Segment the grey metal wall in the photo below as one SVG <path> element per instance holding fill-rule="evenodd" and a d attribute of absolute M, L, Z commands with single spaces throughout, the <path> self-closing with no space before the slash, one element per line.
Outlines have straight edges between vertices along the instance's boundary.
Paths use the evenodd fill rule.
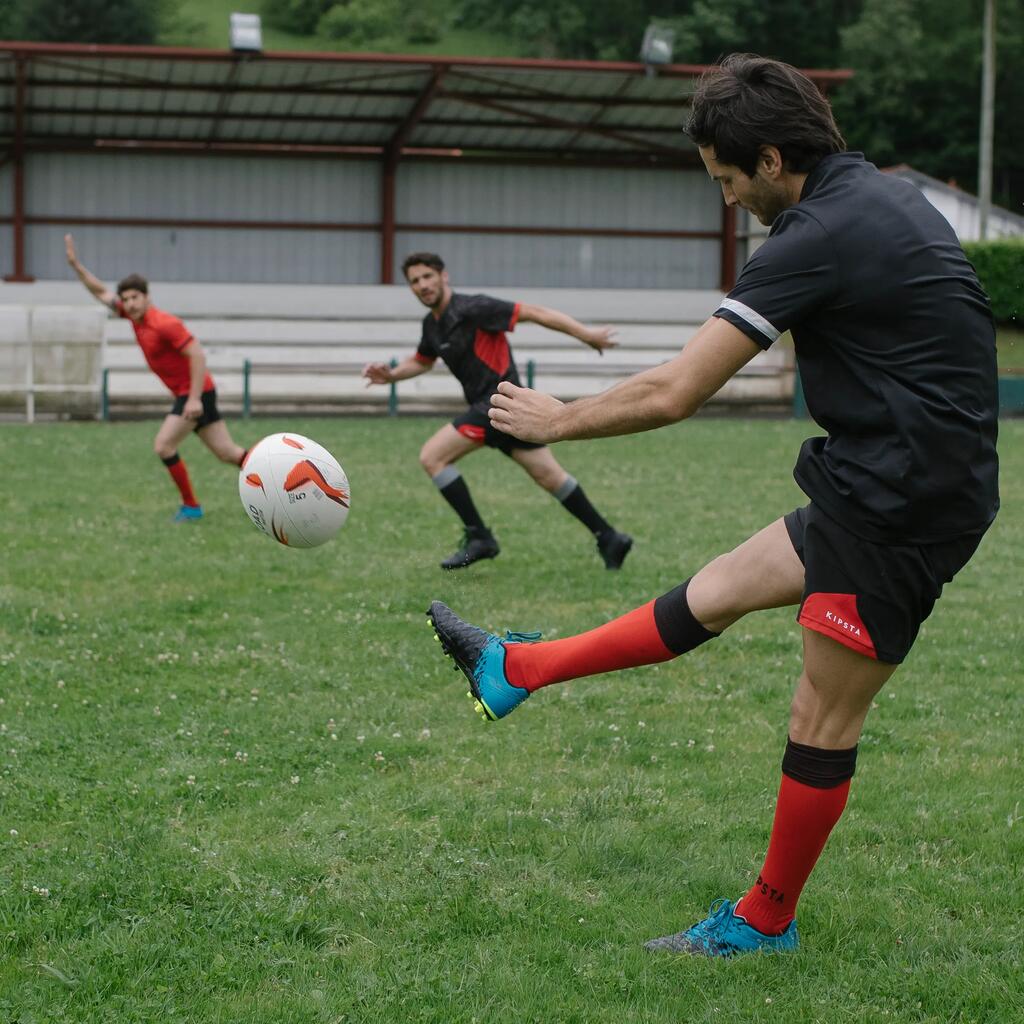
<path fill-rule="evenodd" d="M 342 284 L 376 284 L 380 277 L 380 236 L 376 230 L 229 229 L 192 226 L 182 222 L 208 220 L 375 223 L 380 219 L 380 168 L 376 161 L 136 154 L 122 152 L 98 154 L 31 153 L 26 160 L 26 214 L 55 220 L 53 224 L 30 224 L 26 231 L 26 270 L 39 280 L 68 277 L 62 242 L 69 218 L 167 219 L 171 226 L 71 225 L 84 263 L 110 282 L 135 269 L 158 281 Z M 537 167 L 407 160 L 399 165 L 396 183 L 397 223 L 504 227 L 719 231 L 721 220 L 721 194 L 702 171 Z M 395 280 L 401 280 L 399 265 L 409 250 L 441 251 L 460 286 L 502 283 L 510 286 L 716 288 L 719 274 L 719 242 L 714 239 L 663 239 L 565 235 L 483 234 L 470 232 L 398 231 L 395 240 Z M 11 230 L 0 224 L 0 258 L 3 273 L 13 268 Z M 10 166 L 0 169 L 0 214 L 11 215 Z"/>
<path fill-rule="evenodd" d="M 408 163 L 399 166 L 396 195 L 396 217 L 399 223 L 480 224 L 489 226 L 650 230 L 721 230 L 721 193 L 704 172 L 599 168 L 574 168 Z M 720 279 L 718 240 L 485 234 L 446 232 L 397 232 L 395 278 L 400 281 L 400 264 L 407 252 L 423 249 L 441 252 L 456 283 L 465 286 L 501 282 L 511 286 L 716 288 Z"/>
<path fill-rule="evenodd" d="M 55 153 L 30 155 L 26 164 L 26 213 L 37 217 L 112 217 L 179 220 L 261 220 L 315 222 L 375 222 L 379 217 L 379 171 L 372 162 L 125 154 L 84 155 Z M 158 280 L 306 283 L 376 283 L 379 278 L 379 232 L 107 226 L 73 227 L 83 261 L 101 277 L 113 279 L 134 268 Z M 62 239 L 65 225 L 30 225 L 26 235 L 27 272 L 40 279 L 66 276 Z"/>

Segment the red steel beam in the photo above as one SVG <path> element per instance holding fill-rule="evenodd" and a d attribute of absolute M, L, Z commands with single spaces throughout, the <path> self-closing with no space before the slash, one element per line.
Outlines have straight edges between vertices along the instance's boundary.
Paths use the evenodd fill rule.
<path fill-rule="evenodd" d="M 48 215 L 25 217 L 25 223 L 29 225 L 111 227 L 151 227 L 189 229 L 357 232 L 374 232 L 380 230 L 377 222 L 348 222 L 220 219 L 216 218 L 188 219 L 172 217 L 121 217 Z M 513 235 L 540 237 L 601 237 L 681 240 L 690 239 L 717 241 L 722 238 L 720 232 L 707 230 L 685 230 L 558 227 L 547 226 L 422 223 L 395 223 L 395 231 L 447 234 Z M 12 217 L 0 217 L 0 223 L 12 223 Z"/>
<path fill-rule="evenodd" d="M 96 139 L 91 136 L 43 136 L 26 143 L 26 152 L 74 152 L 86 155 L 114 152 L 129 152 L 139 154 L 162 154 L 185 153 L 190 155 L 231 157 L 260 155 L 277 157 L 371 159 L 380 157 L 384 151 L 382 146 L 358 146 L 248 142 L 224 142 L 211 144 L 195 141 L 141 139 Z M 650 153 L 607 150 L 576 150 L 566 154 L 562 151 L 490 146 L 485 150 L 466 150 L 450 147 L 411 147 L 403 149 L 403 159 L 432 160 L 448 160 L 453 159 L 480 164 L 508 163 L 512 161 L 524 166 L 597 167 L 666 170 L 703 168 L 698 155 L 695 151 L 668 158 Z"/>
<path fill-rule="evenodd" d="M 12 219 L 14 260 L 13 272 L 5 276 L 4 280 L 10 282 L 30 282 L 35 279 L 26 273 L 25 264 L 25 225 L 26 221 L 24 198 L 24 116 L 27 85 L 27 58 L 19 57 L 16 62 L 16 72 L 13 154 L 13 215 Z"/>
<path fill-rule="evenodd" d="M 419 96 L 414 89 L 350 89 L 342 82 L 311 83 L 269 86 L 239 84 L 231 91 L 222 83 L 170 83 L 158 80 L 138 80 L 46 79 L 34 77 L 31 84 L 40 88 L 82 90 L 158 91 L 162 93 L 200 93 L 217 94 L 228 91 L 239 94 L 296 95 L 353 98 L 409 100 Z M 547 104 L 586 106 L 594 105 L 682 109 L 689 103 L 689 96 L 666 98 L 635 98 L 610 95 L 546 95 L 533 97 Z M 443 91 L 442 99 L 476 98 L 517 103 L 531 102 L 531 96 L 506 90 L 472 92 L 449 89 Z M 0 78 L 0 86 L 12 86 L 15 80 Z"/>
<path fill-rule="evenodd" d="M 322 65 L 349 65 L 459 67 L 502 70 L 574 71 L 584 73 L 630 73 L 645 75 L 648 68 L 639 62 L 473 57 L 458 58 L 374 53 L 293 52 L 265 52 L 248 58 L 254 62 L 289 62 Z M 85 59 L 128 59 L 182 61 L 222 63 L 236 59 L 232 52 L 197 48 L 95 44 L 12 42 L 0 42 L 0 52 L 14 55 L 71 57 Z M 669 64 L 658 68 L 660 78 L 696 78 L 707 69 L 707 65 Z M 844 81 L 852 77 L 852 71 L 845 69 L 831 70 L 807 69 L 803 72 L 814 81 L 824 83 Z"/>
<path fill-rule="evenodd" d="M 593 126 L 580 125 L 573 122 L 526 110 L 520 110 L 505 103 L 479 99 L 476 95 L 464 94 L 457 97 L 462 103 L 521 116 L 537 124 L 585 134 L 592 134 L 621 142 L 643 151 L 653 151 L 668 155 L 680 155 L 686 151 L 645 140 L 628 134 Z M 446 99 L 456 98 L 451 94 L 446 92 L 441 95 Z M 511 126 L 522 128 L 532 127 L 531 124 Z"/>
<path fill-rule="evenodd" d="M 401 117 L 385 116 L 314 114 L 233 112 L 225 116 L 216 111 L 195 111 L 184 109 L 148 109 L 94 108 L 85 110 L 81 108 L 60 106 L 27 105 L 26 116 L 111 117 L 122 119 L 167 119 L 208 121 L 223 117 L 228 121 L 248 122 L 374 125 L 391 128 L 402 124 Z M 565 131 L 563 125 L 525 124 L 509 119 L 478 119 L 468 123 L 465 119 L 437 117 L 424 117 L 419 123 L 426 127 L 518 128 L 525 127 L 540 131 L 552 130 Z M 601 127 L 606 129 L 681 136 L 682 131 L 678 122 L 671 125 L 648 125 L 638 128 L 635 124 L 602 122 Z M 14 113 L 14 105 L 0 106 L 0 115 Z M 580 128 L 593 122 L 579 122 Z"/>
<path fill-rule="evenodd" d="M 381 173 L 381 251 L 380 284 L 393 284 L 395 224 L 395 200 L 397 167 L 402 155 L 404 145 L 412 132 L 421 121 L 438 90 L 448 66 L 436 66 L 412 108 L 393 132 L 384 149 Z"/>

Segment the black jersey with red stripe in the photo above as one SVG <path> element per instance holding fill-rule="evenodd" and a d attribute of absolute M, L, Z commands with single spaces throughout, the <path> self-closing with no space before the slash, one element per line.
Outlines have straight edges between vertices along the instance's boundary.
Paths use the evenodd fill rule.
<path fill-rule="evenodd" d="M 439 319 L 429 312 L 424 318 L 421 339 L 416 355 L 420 360 L 431 363 L 440 357 L 460 382 L 467 402 L 471 405 L 488 400 L 502 380 L 519 385 L 520 380 L 506 334 L 514 329 L 519 315 L 519 305 L 489 296 L 452 293 L 450 301 Z"/>

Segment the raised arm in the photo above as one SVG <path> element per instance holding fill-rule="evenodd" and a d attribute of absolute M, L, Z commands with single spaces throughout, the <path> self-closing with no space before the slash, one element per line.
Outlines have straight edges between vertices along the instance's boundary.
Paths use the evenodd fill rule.
<path fill-rule="evenodd" d="M 566 314 L 546 307 L 522 303 L 519 307 L 519 322 L 533 322 L 550 329 L 559 331 L 577 339 L 603 354 L 603 350 L 618 345 L 613 339 L 615 332 L 610 326 L 588 327 Z"/>
<path fill-rule="evenodd" d="M 761 350 L 757 345 L 729 322 L 713 317 L 705 323 L 678 356 L 663 364 L 636 375 L 598 395 L 563 404 L 553 397 L 503 382 L 491 400 L 490 419 L 494 426 L 523 440 L 541 443 L 636 433 L 674 423 L 690 417 L 732 377 Z"/>
<path fill-rule="evenodd" d="M 426 361 L 415 355 L 408 357 L 394 367 L 390 367 L 387 363 L 380 362 L 367 364 L 362 371 L 362 377 L 366 379 L 366 387 L 376 384 L 388 384 L 417 376 L 429 371 L 433 365 L 433 361 Z"/>
<path fill-rule="evenodd" d="M 64 238 L 67 261 L 85 287 L 102 303 L 112 309 L 116 311 L 117 297 L 107 287 L 104 283 L 87 270 L 78 259 L 72 235 L 67 233 Z"/>

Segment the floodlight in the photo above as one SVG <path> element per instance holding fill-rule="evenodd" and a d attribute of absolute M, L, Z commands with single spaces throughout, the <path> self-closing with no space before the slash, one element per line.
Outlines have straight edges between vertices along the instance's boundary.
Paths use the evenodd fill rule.
<path fill-rule="evenodd" d="M 642 62 L 648 66 L 649 71 L 653 71 L 653 67 L 659 65 L 666 65 L 672 62 L 675 31 L 652 23 L 646 28 L 641 45 L 640 58 Z"/>
<path fill-rule="evenodd" d="M 262 52 L 261 18 L 258 14 L 241 13 L 233 12 L 230 16 L 230 46 L 233 52 L 256 53 Z"/>

